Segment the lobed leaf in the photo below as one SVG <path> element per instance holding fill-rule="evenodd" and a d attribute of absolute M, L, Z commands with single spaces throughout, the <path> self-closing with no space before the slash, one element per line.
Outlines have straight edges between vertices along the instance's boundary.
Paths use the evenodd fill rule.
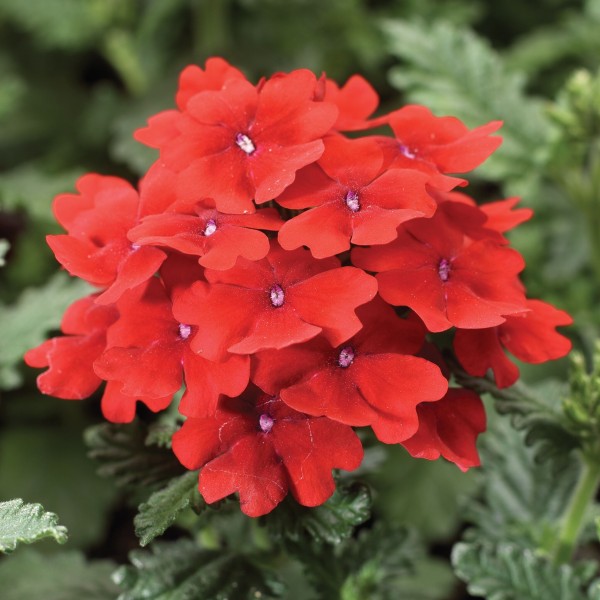
<path fill-rule="evenodd" d="M 537 555 L 532 550 L 505 543 L 495 546 L 491 544 L 477 544 L 459 543 L 453 548 L 452 561 L 457 575 L 467 583 L 469 593 L 492 600 L 587 600 L 589 597 L 584 591 L 595 571 L 594 565 L 589 564 L 581 568 L 574 568 L 569 565 L 555 566 L 545 558 Z"/>
<path fill-rule="evenodd" d="M 118 600 L 185 600 L 198 597 L 204 600 L 253 600 L 257 598 L 271 599 L 281 597 L 283 588 L 272 572 L 260 567 L 255 559 L 234 552 L 205 550 L 190 540 L 183 539 L 173 543 L 156 543 L 150 551 L 134 551 L 130 553 L 131 566 L 121 566 L 113 576 L 114 581 L 124 590 Z"/>
<path fill-rule="evenodd" d="M 83 435 L 89 450 L 89 456 L 100 463 L 98 472 L 101 476 L 113 478 L 117 486 L 128 489 L 145 488 L 157 489 L 174 477 L 186 471 L 168 448 L 148 444 L 149 428 L 138 420 L 128 424 L 120 424 L 104 423 L 87 429 Z"/>
<path fill-rule="evenodd" d="M 356 483 L 351 485 L 339 486 L 329 500 L 320 506 L 309 508 L 301 506 L 289 498 L 282 503 L 271 513 L 262 519 L 277 538 L 286 538 L 297 542 L 307 536 L 318 543 L 338 544 L 351 536 L 356 526 L 365 522 L 370 516 L 371 498 L 368 486 Z"/>
<path fill-rule="evenodd" d="M 58 524 L 58 517 L 54 513 L 46 512 L 40 504 L 25 504 L 21 498 L 8 501 L 0 502 L 0 552 L 7 553 L 14 551 L 19 543 L 32 543 L 45 538 L 53 538 L 60 544 L 67 542 L 67 531 L 65 527 Z"/>
<path fill-rule="evenodd" d="M 145 546 L 158 536 L 162 535 L 175 520 L 181 511 L 193 504 L 198 480 L 198 473 L 194 471 L 173 479 L 163 488 L 153 493 L 147 501 L 139 506 L 138 513 L 134 519 L 135 533 L 140 539 L 140 545 Z"/>

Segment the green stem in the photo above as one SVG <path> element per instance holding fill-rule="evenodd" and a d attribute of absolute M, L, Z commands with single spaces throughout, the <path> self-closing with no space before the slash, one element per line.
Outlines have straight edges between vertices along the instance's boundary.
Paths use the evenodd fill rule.
<path fill-rule="evenodd" d="M 558 538 L 554 547 L 553 558 L 555 564 L 559 565 L 570 561 L 580 532 L 584 523 L 584 519 L 588 506 L 594 498 L 600 482 L 600 463 L 584 458 L 582 470 L 575 489 L 563 516 L 562 523 Z"/>

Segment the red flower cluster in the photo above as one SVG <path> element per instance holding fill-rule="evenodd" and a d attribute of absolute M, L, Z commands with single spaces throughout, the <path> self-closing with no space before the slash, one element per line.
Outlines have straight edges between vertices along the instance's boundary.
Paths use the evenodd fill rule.
<path fill-rule="evenodd" d="M 571 344 L 554 329 L 571 322 L 567 314 L 540 301 L 527 299 L 519 275 L 525 263 L 502 234 L 531 216 L 511 199 L 480 206 L 455 188 L 468 183 L 454 174 L 469 172 L 499 146 L 498 121 L 472 130 L 453 117 L 436 117 L 423 106 L 407 106 L 371 121 L 378 97 L 366 81 L 355 75 L 343 86 L 305 70 L 277 74 L 254 85 L 222 59 L 212 58 L 204 69 L 189 67 L 182 72 L 175 108 L 156 115 L 134 136 L 161 153 L 136 190 L 122 179 L 91 174 L 78 180 L 78 193 L 57 196 L 53 212 L 67 233 L 47 237 L 57 259 L 68 272 L 99 288 L 98 293 L 75 302 L 64 315 L 61 335 L 26 353 L 27 364 L 48 369 L 37 378 L 41 392 L 69 400 L 88 397 L 105 381 L 101 410 L 113 422 L 131 422 L 139 401 L 155 412 L 166 408 L 182 386 L 186 389 L 178 409 L 187 419 L 173 438 L 173 451 L 187 468 L 200 470 L 199 489 L 209 503 L 238 492 L 243 512 L 254 517 L 271 511 L 290 491 L 299 503 L 310 507 L 324 502 L 334 491 L 332 469 L 356 469 L 362 460 L 362 445 L 353 428 L 369 426 L 382 443 L 401 444 L 414 456 L 432 459 L 442 456 L 465 470 L 479 463 L 475 439 L 486 428 L 482 400 L 472 391 L 449 386 L 450 374 L 430 334 L 453 330 L 455 355 L 468 373 L 482 376 L 491 368 L 500 387 L 513 384 L 519 373 L 503 349 L 528 362 L 537 363 L 564 355 Z M 374 126 L 390 128 L 392 136 L 368 135 Z M 362 137 L 347 138 L 343 131 L 362 132 Z"/>

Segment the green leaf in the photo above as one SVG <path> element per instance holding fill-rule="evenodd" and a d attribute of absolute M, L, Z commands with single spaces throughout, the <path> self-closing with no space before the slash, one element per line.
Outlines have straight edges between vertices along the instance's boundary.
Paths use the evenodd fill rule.
<path fill-rule="evenodd" d="M 467 583 L 469 593 L 491 600 L 587 600 L 588 596 L 583 590 L 594 573 L 595 567 L 592 563 L 576 569 L 568 565 L 555 566 L 544 558 L 535 554 L 532 550 L 505 543 L 496 546 L 489 544 L 475 544 L 459 543 L 453 548 L 452 559 L 457 575 Z"/>
<path fill-rule="evenodd" d="M 528 179 L 538 166 L 545 161 L 551 126 L 544 114 L 541 102 L 524 94 L 525 80 L 521 75 L 506 69 L 500 56 L 490 47 L 489 43 L 469 30 L 457 28 L 443 22 L 428 24 L 387 20 L 383 24 L 390 52 L 404 61 L 403 66 L 393 68 L 389 76 L 393 85 L 407 94 L 409 101 L 425 105 L 438 115 L 455 115 L 470 126 L 480 125 L 499 118 L 505 122 L 500 132 L 504 140 L 501 150 L 488 160 L 478 171 L 484 177 L 499 181 Z"/>
<path fill-rule="evenodd" d="M 41 343 L 49 330 L 58 329 L 64 310 L 75 300 L 83 296 L 90 288 L 85 282 L 72 279 L 64 273 L 57 273 L 44 286 L 25 290 L 14 304 L 7 306 L 0 306 L 0 330 L 4 339 L 11 342 L 0 345 L 0 389 L 10 389 L 18 386 L 22 379 L 18 371 L 18 366 L 22 361 L 23 354 L 29 349 Z"/>
<path fill-rule="evenodd" d="M 132 551 L 129 556 L 133 566 L 121 566 L 113 576 L 116 583 L 124 590 L 118 600 L 184 600 L 195 598 L 206 600 L 241 600 L 261 598 L 279 598 L 283 590 L 281 585 L 271 572 L 259 567 L 257 563 L 259 556 L 247 557 L 233 552 L 205 550 L 190 540 L 180 540 L 173 543 L 156 543 L 150 551 Z"/>
<path fill-rule="evenodd" d="M 0 582 L 2 582 L 2 600 L 115 600 L 119 590 L 111 580 L 110 576 L 115 567 L 113 563 L 103 560 L 87 562 L 81 553 L 72 551 L 51 555 L 39 553 L 32 549 L 21 549 L 9 558 L 0 562 Z"/>
<path fill-rule="evenodd" d="M 367 520 L 370 516 L 371 498 L 369 490 L 365 485 L 356 483 L 351 485 L 340 485 L 328 501 L 318 507 L 306 508 L 289 498 L 279 505 L 274 511 L 264 518 L 265 522 L 275 536 L 279 538 L 288 538 L 294 541 L 298 541 L 308 536 L 319 543 L 338 544 L 352 535 L 354 528 Z"/>
<path fill-rule="evenodd" d="M 158 489 L 174 477 L 183 474 L 185 470 L 169 449 L 148 444 L 148 427 L 138 420 L 125 425 L 120 424 L 104 423 L 87 429 L 83 435 L 89 450 L 89 456 L 100 463 L 98 472 L 101 476 L 113 478 L 118 486 L 128 489 L 147 488 Z"/>
<path fill-rule="evenodd" d="M 515 430 L 507 418 L 494 416 L 493 411 L 488 411 L 490 422 L 489 430 L 482 439 L 480 450 L 483 468 L 478 472 L 482 487 L 481 501 L 471 503 L 466 512 L 467 519 L 476 525 L 478 529 L 468 531 L 471 538 L 499 541 L 508 539 L 523 546 L 550 547 L 556 535 L 556 529 L 564 508 L 568 502 L 577 479 L 578 469 L 575 457 L 570 455 L 558 462 L 559 468 L 550 460 L 540 464 L 536 459 L 536 448 L 526 447 L 524 434 Z"/>
<path fill-rule="evenodd" d="M 342 586 L 340 596 L 342 600 L 361 600 L 365 598 L 381 600 L 395 600 L 402 597 L 401 590 L 404 579 L 412 573 L 416 559 L 422 557 L 423 550 L 415 532 L 402 527 L 393 527 L 380 521 L 377 526 L 369 530 L 362 531 L 358 539 L 348 543 L 340 559 L 346 564 L 347 578 Z M 410 600 L 416 600 L 412 595 Z"/>
<path fill-rule="evenodd" d="M 0 503 L 0 552 L 8 553 L 13 551 L 19 543 L 32 543 L 44 538 L 52 537 L 59 543 L 65 543 L 67 539 L 67 531 L 65 527 L 58 524 L 58 517 L 54 513 L 46 512 L 40 504 L 25 504 L 22 499 L 16 499 Z"/>
<path fill-rule="evenodd" d="M 198 472 L 190 472 L 173 479 L 162 489 L 153 493 L 147 502 L 140 505 L 138 514 L 134 518 L 135 533 L 140 539 L 140 545 L 145 546 L 158 536 L 162 535 L 175 520 L 180 512 L 192 504 L 194 497 L 198 479 Z"/>

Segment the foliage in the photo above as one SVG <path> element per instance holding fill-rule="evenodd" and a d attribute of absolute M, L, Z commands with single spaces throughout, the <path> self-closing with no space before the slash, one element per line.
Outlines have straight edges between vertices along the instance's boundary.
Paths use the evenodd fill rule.
<path fill-rule="evenodd" d="M 115 567 L 114 563 L 106 560 L 87 562 L 82 553 L 75 551 L 62 552 L 51 556 L 30 549 L 20 550 L 8 560 L 0 562 L 0 578 L 3 600 L 37 600 L 41 598 L 48 600 L 114 600 L 119 590 L 111 580 L 111 574 Z"/>
<path fill-rule="evenodd" d="M 183 473 L 183 468 L 168 449 L 148 442 L 150 429 L 139 420 L 127 425 L 104 423 L 91 427 L 85 433 L 85 440 L 89 450 L 89 457 L 99 462 L 98 475 L 114 479 L 117 486 L 130 490 L 141 488 L 155 489 L 170 481 L 172 477 Z"/>
<path fill-rule="evenodd" d="M 21 498 L 0 503 L 0 552 L 8 553 L 14 551 L 19 543 L 31 543 L 44 538 L 52 537 L 59 543 L 65 543 L 67 539 L 67 532 L 65 527 L 58 524 L 58 518 L 54 513 L 45 512 L 41 504 L 25 504 Z"/>
<path fill-rule="evenodd" d="M 197 511 L 201 510 L 202 501 L 196 498 L 197 472 L 189 472 L 181 476 L 173 479 L 164 487 L 152 494 L 147 501 L 139 506 L 139 511 L 134 520 L 135 531 L 140 540 L 140 545 L 145 546 L 158 536 L 162 534 L 175 520 L 180 512 L 192 504 Z"/>
<path fill-rule="evenodd" d="M 158 543 L 154 545 L 151 552 L 143 551 L 135 551 L 129 556 L 133 566 L 122 566 L 116 572 L 114 578 L 124 591 L 120 596 L 120 600 L 134 600 L 144 598 L 150 598 L 154 600 L 182 600 L 186 598 L 202 598 L 208 600 L 218 600 L 222 598 L 230 598 L 234 600 L 242 600 L 254 598 L 274 598 L 281 597 L 282 587 L 273 574 L 262 570 L 256 563 L 258 557 L 248 557 L 232 552 L 219 552 L 203 549 L 190 540 L 182 540 L 172 543 Z"/>

